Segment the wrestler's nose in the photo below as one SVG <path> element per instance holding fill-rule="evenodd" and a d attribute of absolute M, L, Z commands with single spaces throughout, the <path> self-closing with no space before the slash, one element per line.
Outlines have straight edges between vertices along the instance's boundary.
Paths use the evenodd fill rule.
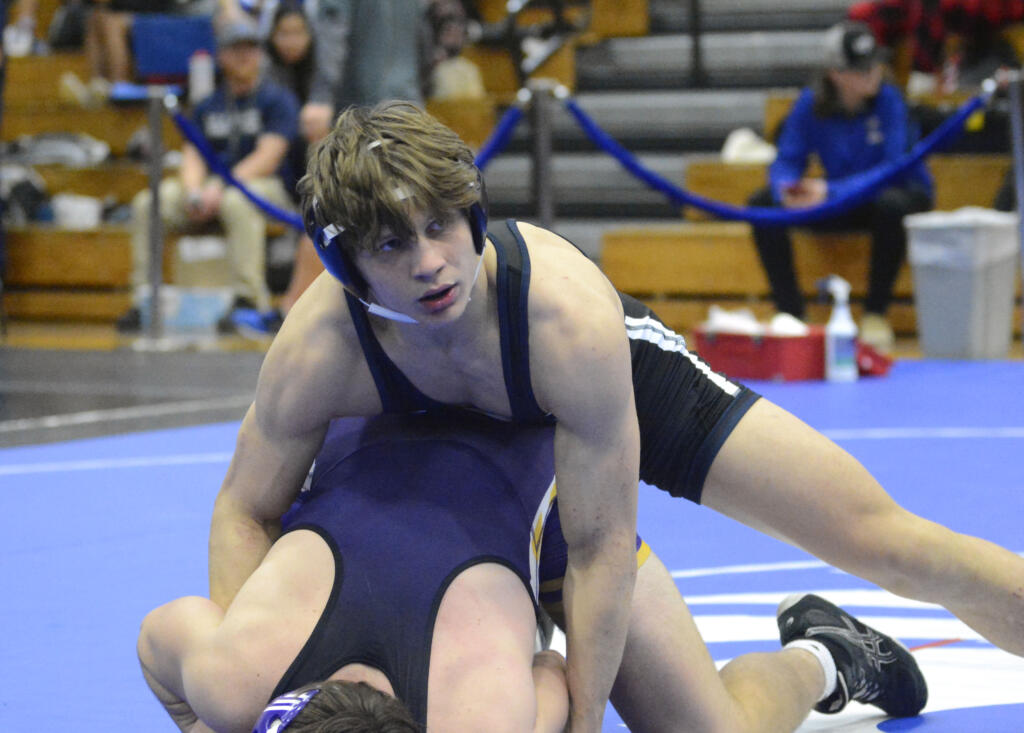
<path fill-rule="evenodd" d="M 444 267 L 446 261 L 441 246 L 429 238 L 420 237 L 417 241 L 414 252 L 414 278 L 422 280 L 429 280 L 435 277 Z"/>

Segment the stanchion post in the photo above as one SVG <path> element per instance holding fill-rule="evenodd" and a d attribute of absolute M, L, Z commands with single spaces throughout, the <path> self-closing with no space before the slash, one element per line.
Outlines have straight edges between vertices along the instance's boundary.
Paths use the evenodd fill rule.
<path fill-rule="evenodd" d="M 558 84 L 555 80 L 541 78 L 530 80 L 527 85 L 531 93 L 531 129 L 533 137 L 531 174 L 534 209 L 540 226 L 547 228 L 553 227 L 555 213 L 551 159 L 553 150 L 552 137 L 552 114 L 551 109 L 552 95 Z"/>
<path fill-rule="evenodd" d="M 162 134 L 164 98 L 167 92 L 162 86 L 149 86 L 148 91 L 148 121 L 150 144 L 148 164 L 149 186 L 151 197 L 149 220 L 149 311 L 150 315 L 147 334 L 151 340 L 158 340 L 162 333 L 162 318 L 160 292 L 163 276 L 163 230 L 159 190 L 163 172 L 163 145 Z"/>
<path fill-rule="evenodd" d="M 696 88 L 702 88 L 707 86 L 707 75 L 704 62 L 703 47 L 703 15 L 702 0 L 689 0 L 689 17 L 691 44 L 691 85 Z"/>
<path fill-rule="evenodd" d="M 1008 89 L 1010 104 L 1011 138 L 1011 148 L 1013 161 L 1014 183 L 1016 206 L 1018 213 L 1018 226 L 1021 245 L 1024 248 L 1024 209 L 1021 204 L 1024 200 L 1024 93 L 1021 88 L 1024 84 L 1024 76 L 1019 72 L 1014 72 L 1010 78 Z"/>

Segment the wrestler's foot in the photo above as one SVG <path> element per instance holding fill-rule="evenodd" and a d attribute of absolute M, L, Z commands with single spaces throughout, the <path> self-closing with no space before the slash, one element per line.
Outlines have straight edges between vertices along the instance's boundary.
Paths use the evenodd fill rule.
<path fill-rule="evenodd" d="M 814 594 L 794 594 L 783 600 L 778 609 L 777 620 L 783 645 L 798 638 L 813 639 L 823 644 L 833 656 L 838 671 L 835 691 L 814 708 L 820 712 L 832 714 L 841 711 L 851 699 L 877 706 L 891 716 L 904 717 L 917 715 L 927 702 L 927 688 L 925 680 L 910 652 L 899 642 L 865 625 L 835 605 Z"/>

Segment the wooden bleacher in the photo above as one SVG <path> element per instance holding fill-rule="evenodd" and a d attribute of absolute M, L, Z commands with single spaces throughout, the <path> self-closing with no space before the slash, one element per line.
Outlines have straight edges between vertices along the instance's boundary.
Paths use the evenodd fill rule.
<path fill-rule="evenodd" d="M 690 207 L 685 210 L 686 223 L 645 228 L 621 228 L 604 233 L 600 265 L 616 287 L 645 300 L 671 327 L 687 333 L 704 320 L 712 303 L 728 308 L 750 307 L 759 318 L 768 318 L 774 313 L 768 284 L 761 266 L 748 224 L 712 221 L 705 212 Z M 851 282 L 854 314 L 859 314 L 866 287 L 870 238 L 863 232 L 819 234 L 802 228 L 793 231 L 795 265 L 801 289 L 808 299 L 808 317 L 815 322 L 827 321 L 829 306 L 814 303 L 817 279 L 834 272 Z M 990 207 L 1011 163 L 1009 155 L 937 154 L 928 157 L 928 166 L 935 180 L 936 210 L 952 210 L 965 206 Z M 766 164 L 691 161 L 685 172 L 685 190 L 714 200 L 743 207 L 752 194 L 767 184 Z M 916 334 L 911 269 L 905 265 L 894 288 L 894 300 L 889 315 L 895 332 L 905 335 Z M 773 129 L 788 111 L 793 95 L 770 95 L 765 109 L 765 129 Z M 1014 328 L 1019 334 L 1022 319 L 1018 308 Z"/>
<path fill-rule="evenodd" d="M 7 231 L 8 265 L 4 283 L 4 309 L 14 319 L 79 320 L 112 321 L 130 305 L 129 285 L 131 264 L 129 233 L 125 226 L 104 226 L 92 231 L 65 231 L 50 225 L 32 224 Z M 87 79 L 89 70 L 82 53 L 58 53 L 53 55 L 8 59 L 2 134 L 4 140 L 14 140 L 21 136 L 52 132 L 84 133 L 109 144 L 113 156 L 123 156 L 130 136 L 148 123 L 145 105 L 109 106 L 91 111 L 59 100 L 58 87 L 61 74 L 68 71 Z M 148 181 L 144 165 L 121 158 L 89 168 L 73 168 L 57 165 L 33 166 L 44 180 L 51 195 L 60 192 L 111 198 L 119 203 L 127 203 Z M 167 148 L 180 147 L 181 139 L 172 121 L 166 118 L 163 133 Z M 45 3 L 41 8 L 41 18 L 48 9 Z"/>
<path fill-rule="evenodd" d="M 1011 163 L 1010 156 L 995 154 L 940 154 L 929 156 L 926 162 L 935 182 L 936 210 L 952 210 L 965 206 L 990 207 Z M 743 207 L 751 195 L 767 184 L 767 165 L 758 163 L 727 163 L 720 160 L 703 160 L 691 162 L 684 173 L 686 190 L 714 200 Z M 690 208 L 686 212 L 687 217 L 699 220 L 709 218 L 702 210 Z"/>
<path fill-rule="evenodd" d="M 130 305 L 131 250 L 128 227 L 108 224 L 91 231 L 65 231 L 49 225 L 30 224 L 7 232 L 8 267 L 4 283 L 3 305 L 10 318 L 111 322 Z M 110 105 L 92 111 L 61 101 L 58 92 L 60 76 L 67 71 L 87 80 L 89 71 L 84 53 L 59 53 L 48 56 L 10 59 L 7 70 L 2 135 L 8 142 L 21 136 L 50 132 L 86 133 L 110 145 L 114 161 L 86 169 L 73 169 L 61 166 L 37 166 L 50 194 L 62 192 L 108 198 L 124 204 L 149 183 L 145 166 L 121 159 L 132 133 L 146 126 L 146 105 Z M 480 65 L 488 95 L 486 99 L 429 102 L 428 110 L 458 131 L 471 146 L 480 147 L 494 128 L 500 107 L 513 101 L 519 83 L 507 52 L 500 48 L 478 46 L 467 49 L 466 56 Z M 609 36 L 646 34 L 649 22 L 647 0 L 593 0 L 583 33 L 574 38 L 533 74 L 555 79 L 571 89 L 575 87 L 574 53 L 577 42 L 591 43 Z M 505 2 L 479 0 L 483 20 L 496 23 L 506 14 Z M 44 33 L 61 0 L 39 0 L 38 31 Z M 178 235 L 169 231 L 165 248 L 165 274 L 168 282 L 174 279 L 174 250 Z M 164 117 L 164 146 L 169 149 L 180 147 L 182 139 L 169 117 Z M 544 10 L 530 9 L 519 21 L 524 24 L 540 23 L 549 17 Z"/>

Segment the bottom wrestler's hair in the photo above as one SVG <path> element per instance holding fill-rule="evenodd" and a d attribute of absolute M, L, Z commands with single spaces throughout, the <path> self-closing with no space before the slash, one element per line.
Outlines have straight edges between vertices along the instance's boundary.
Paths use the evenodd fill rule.
<path fill-rule="evenodd" d="M 403 703 L 395 697 L 388 695 L 365 683 L 333 680 L 296 690 L 295 694 L 314 688 L 320 688 L 318 692 L 287 727 L 287 733 L 422 733 L 421 729 Z"/>

